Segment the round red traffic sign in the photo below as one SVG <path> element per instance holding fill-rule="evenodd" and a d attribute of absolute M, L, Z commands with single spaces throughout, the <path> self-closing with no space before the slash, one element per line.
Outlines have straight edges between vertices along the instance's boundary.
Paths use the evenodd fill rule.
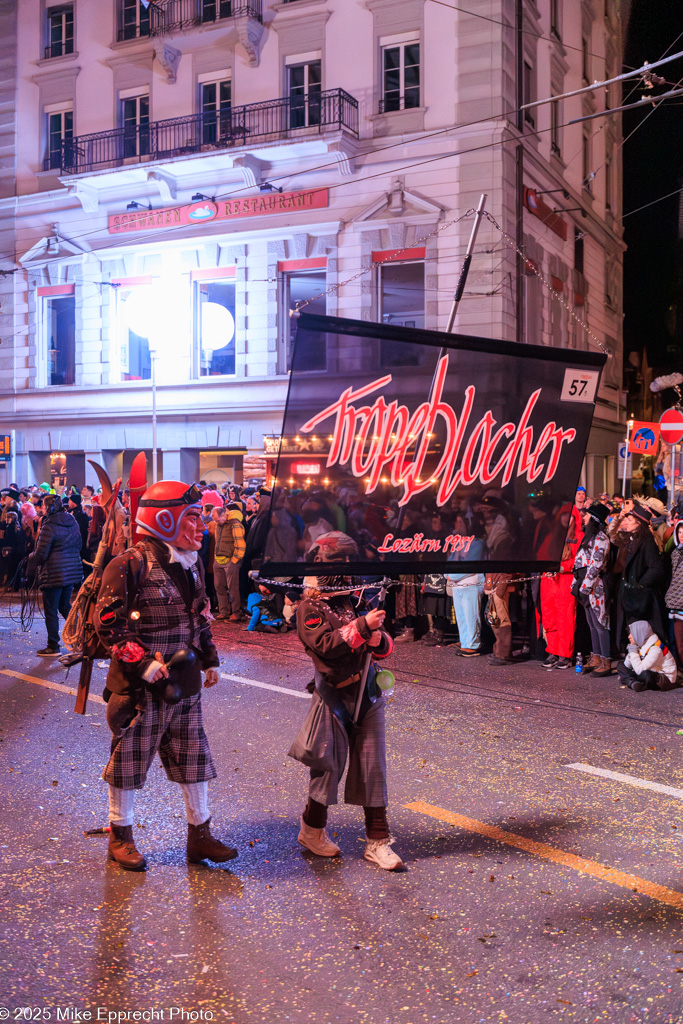
<path fill-rule="evenodd" d="M 662 440 L 670 444 L 675 444 L 683 439 L 683 411 L 677 408 L 670 408 L 663 413 L 660 419 L 660 435 Z"/>

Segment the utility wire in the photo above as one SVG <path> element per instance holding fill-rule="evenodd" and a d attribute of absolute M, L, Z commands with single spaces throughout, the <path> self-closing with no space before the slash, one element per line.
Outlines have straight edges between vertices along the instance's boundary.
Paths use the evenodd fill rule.
<path fill-rule="evenodd" d="M 636 77 L 646 71 L 682 57 L 683 51 L 651 64 L 646 63 L 640 68 L 604 82 L 597 82 L 583 88 L 557 97 L 553 96 L 519 108 L 514 108 L 504 112 L 421 135 L 407 142 L 403 140 L 374 150 L 369 150 L 366 155 L 373 156 L 417 142 L 421 143 L 429 139 L 515 115 L 521 110 L 602 88 L 614 82 Z M 458 157 L 469 153 L 518 140 L 516 136 L 452 154 L 446 154 L 396 168 L 392 168 L 391 173 L 412 168 L 453 156 Z M 385 176 L 388 171 L 384 170 L 375 174 L 357 178 L 352 182 L 340 182 L 326 187 L 330 189 L 349 187 L 377 177 Z M 251 190 L 251 186 L 244 186 L 216 196 L 216 198 L 227 199 L 242 192 Z M 311 173 L 337 165 L 336 159 L 307 169 L 304 173 Z M 73 236 L 74 241 L 98 234 L 101 229 L 93 229 L 78 236 Z M 97 247 L 93 252 L 98 252 L 119 246 L 122 242 L 118 239 L 109 245 Z M 268 180 L 273 182 L 289 178 L 291 173 L 271 176 Z M 153 238 L 157 235 L 156 230 L 148 233 L 139 233 L 135 236 L 139 239 L 146 237 Z M 1 258 L 16 259 L 16 254 L 7 254 Z M 538 135 L 550 129 L 544 129 L 529 133 Z M 163 207 L 167 212 L 175 207 Z M 566 123 L 558 127 L 567 127 Z M 63 259 L 73 258 L 69 256 Z"/>

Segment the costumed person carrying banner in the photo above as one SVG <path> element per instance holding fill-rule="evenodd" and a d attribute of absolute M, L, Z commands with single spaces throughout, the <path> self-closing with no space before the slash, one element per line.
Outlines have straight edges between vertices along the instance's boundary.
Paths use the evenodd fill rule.
<path fill-rule="evenodd" d="M 310 768 L 309 798 L 302 816 L 298 842 L 316 855 L 331 857 L 339 855 L 341 849 L 329 839 L 326 830 L 328 806 L 337 803 L 337 790 L 348 759 L 349 764 L 344 793 L 344 802 L 364 807 L 366 832 L 365 859 L 389 871 L 404 867 L 400 858 L 393 850 L 386 815 L 387 796 L 385 738 L 385 699 L 376 684 L 373 664 L 365 674 L 364 667 L 368 654 L 373 660 L 387 657 L 394 647 L 390 635 L 382 629 L 385 613 L 378 608 L 359 615 L 348 594 L 338 595 L 317 588 L 335 587 L 349 589 L 350 577 L 341 575 L 358 552 L 356 543 L 343 532 L 333 531 L 318 537 L 311 551 L 315 563 L 323 563 L 329 575 L 305 578 L 304 598 L 297 612 L 297 632 L 315 668 L 315 687 L 308 715 L 288 754 Z"/>
<path fill-rule="evenodd" d="M 208 806 L 208 780 L 217 777 L 203 725 L 201 699 L 203 669 L 206 688 L 217 684 L 219 659 L 212 640 L 202 568 L 198 555 L 204 529 L 199 488 L 176 481 L 161 481 L 147 488 L 140 500 L 136 520 L 140 541 L 126 552 L 114 558 L 104 570 L 94 617 L 97 634 L 112 656 L 106 683 L 107 721 L 112 732 L 111 755 L 102 776 L 109 785 L 110 825 L 109 857 L 126 870 L 145 871 L 146 859 L 136 848 L 132 830 L 135 790 L 143 788 L 151 762 L 158 751 L 169 780 L 181 784 L 188 821 L 187 860 L 195 864 L 205 859 L 223 863 L 237 856 L 237 851 L 211 836 Z"/>

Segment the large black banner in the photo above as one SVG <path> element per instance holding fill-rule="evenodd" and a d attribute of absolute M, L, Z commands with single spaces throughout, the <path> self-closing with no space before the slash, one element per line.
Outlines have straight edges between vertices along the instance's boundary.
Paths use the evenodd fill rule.
<path fill-rule="evenodd" d="M 587 442 L 605 355 L 590 352 L 561 350 L 342 319 L 302 314 L 299 318 L 282 437 L 269 439 L 278 454 L 270 524 L 262 571 L 275 576 L 307 573 L 320 535 L 340 530 L 355 542 L 358 552 L 352 572 L 361 575 L 478 571 L 539 571 L 556 567 L 561 558 L 569 516 L 566 506 L 573 501 Z"/>

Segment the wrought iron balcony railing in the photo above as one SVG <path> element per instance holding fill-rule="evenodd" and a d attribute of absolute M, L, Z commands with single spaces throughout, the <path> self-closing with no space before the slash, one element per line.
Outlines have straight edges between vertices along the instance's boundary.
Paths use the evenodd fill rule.
<path fill-rule="evenodd" d="M 108 131 L 79 136 L 63 141 L 60 170 L 65 174 L 78 174 L 130 164 L 171 159 L 189 154 L 239 147 L 251 147 L 269 140 L 281 138 L 297 139 L 334 130 L 345 130 L 358 137 L 358 101 L 343 90 L 338 89 L 287 97 L 211 112 L 137 125 L 129 125 Z"/>
<path fill-rule="evenodd" d="M 243 16 L 251 17 L 260 22 L 262 18 L 262 0 L 165 0 L 164 4 L 150 6 L 150 21 L 149 34 L 152 36 L 165 34 L 234 17 Z"/>

